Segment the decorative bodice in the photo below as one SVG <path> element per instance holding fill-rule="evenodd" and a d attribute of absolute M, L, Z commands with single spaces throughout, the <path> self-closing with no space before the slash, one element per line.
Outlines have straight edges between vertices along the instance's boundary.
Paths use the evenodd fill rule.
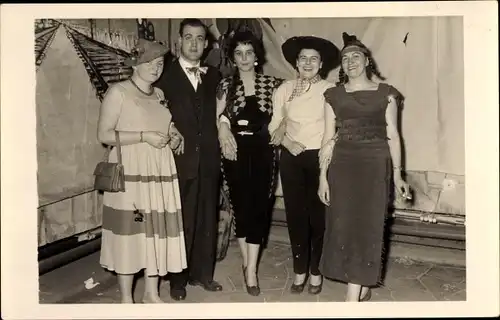
<path fill-rule="evenodd" d="M 385 116 L 389 98 L 389 96 L 400 97 L 399 93 L 396 89 L 389 85 L 381 82 L 377 90 L 367 90 L 352 92 L 347 92 L 344 86 L 334 87 L 325 92 L 326 101 L 331 105 L 335 113 L 338 138 L 339 141 L 362 143 L 387 141 L 387 125 Z"/>

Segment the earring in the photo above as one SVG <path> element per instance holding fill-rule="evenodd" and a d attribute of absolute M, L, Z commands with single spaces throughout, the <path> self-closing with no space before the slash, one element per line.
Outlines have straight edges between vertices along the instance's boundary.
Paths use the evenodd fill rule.
<path fill-rule="evenodd" d="M 254 63 L 254 66 L 257 66 L 258 64 L 258 62 L 256 60 Z"/>
<path fill-rule="evenodd" d="M 370 62 L 368 66 L 368 69 L 372 72 L 376 71 L 375 70 L 374 66 L 371 60 L 370 61 Z"/>
<path fill-rule="evenodd" d="M 369 61 L 368 68 L 372 71 L 374 71 L 375 70 L 373 61 L 370 57 L 368 60 Z"/>

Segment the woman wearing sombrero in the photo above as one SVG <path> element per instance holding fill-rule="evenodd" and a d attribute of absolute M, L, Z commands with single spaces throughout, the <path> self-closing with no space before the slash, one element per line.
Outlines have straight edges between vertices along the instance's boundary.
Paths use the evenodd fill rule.
<path fill-rule="evenodd" d="M 381 277 L 385 217 L 388 211 L 390 184 L 392 178 L 400 195 L 409 198 L 409 187 L 401 175 L 401 155 L 400 138 L 397 127 L 398 105 L 402 96 L 395 88 L 387 84 L 373 81 L 372 77 L 377 76 L 380 80 L 384 80 L 377 69 L 369 49 L 355 37 L 343 33 L 344 47 L 341 52 L 341 64 L 338 86 L 328 89 L 325 93 L 325 131 L 320 158 L 321 173 L 318 193 L 323 203 L 327 205 L 325 237 L 320 269 L 325 277 L 348 283 L 346 301 L 367 301 L 371 295 L 370 287 L 377 285 Z"/>
<path fill-rule="evenodd" d="M 282 51 L 285 58 L 298 72 L 298 79 L 284 82 L 275 92 L 273 100 L 273 115 L 269 128 L 272 138 L 271 143 L 283 146 L 280 161 L 280 173 L 286 212 L 287 223 L 293 256 L 294 280 L 290 290 L 294 293 L 300 293 L 304 290 L 306 279 L 310 273 L 308 293 L 315 294 L 321 293 L 323 280 L 318 268 L 323 244 L 325 207 L 317 196 L 319 173 L 318 153 L 322 142 L 324 127 L 324 91 L 334 85 L 324 79 L 330 70 L 339 64 L 339 51 L 335 45 L 327 40 L 311 36 L 289 38 L 282 46 Z"/>
<path fill-rule="evenodd" d="M 125 174 L 125 191 L 113 193 L 105 192 L 103 200 L 103 230 L 100 262 L 103 267 L 118 274 L 122 303 L 134 303 L 132 288 L 134 275 L 143 270 L 146 279 L 143 303 L 161 303 L 158 290 L 159 276 L 163 276 L 170 272 L 180 272 L 187 267 L 181 211 L 181 204 L 176 167 L 172 151 L 183 152 L 183 139 L 173 125 L 170 112 L 161 90 L 151 86 L 160 76 L 163 70 L 164 56 L 169 49 L 161 44 L 141 39 L 133 51 L 133 55 L 124 63 L 133 68 L 133 74 L 129 80 L 113 84 L 106 93 L 101 106 L 98 127 L 98 140 L 106 145 L 119 146 L 111 151 L 108 161 L 116 163 L 120 152 Z"/>

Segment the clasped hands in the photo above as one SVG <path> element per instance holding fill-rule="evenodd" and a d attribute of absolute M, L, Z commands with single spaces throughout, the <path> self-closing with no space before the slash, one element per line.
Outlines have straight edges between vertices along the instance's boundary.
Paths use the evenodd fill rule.
<path fill-rule="evenodd" d="M 155 131 L 148 131 L 142 133 L 142 137 L 143 141 L 147 143 L 156 148 L 161 149 L 167 146 L 167 143 L 175 154 L 179 155 L 184 153 L 184 138 L 174 125 L 172 125 L 167 135 L 163 132 Z"/>

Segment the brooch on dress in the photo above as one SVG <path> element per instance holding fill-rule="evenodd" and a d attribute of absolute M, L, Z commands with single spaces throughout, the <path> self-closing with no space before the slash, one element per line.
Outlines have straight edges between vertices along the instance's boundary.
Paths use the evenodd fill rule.
<path fill-rule="evenodd" d="M 161 105 L 168 109 L 169 109 L 169 104 L 167 100 L 165 99 L 160 99 L 159 102 Z"/>

